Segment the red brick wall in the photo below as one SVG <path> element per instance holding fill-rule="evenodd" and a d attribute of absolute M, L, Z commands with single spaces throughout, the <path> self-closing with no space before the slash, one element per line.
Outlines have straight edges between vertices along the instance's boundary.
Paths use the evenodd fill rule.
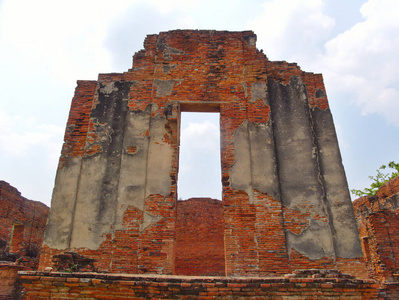
<path fill-rule="evenodd" d="M 5 181 L 0 181 L 0 239 L 6 242 L 8 251 L 20 255 L 34 255 L 35 253 L 39 254 L 42 244 L 45 226 L 49 209 L 46 205 L 40 202 L 29 200 L 21 196 L 20 192 Z M 14 235 L 13 232 L 13 226 L 14 228 Z M 10 244 L 12 239 L 12 245 Z"/>
<path fill-rule="evenodd" d="M 221 158 L 223 193 L 225 273 L 229 276 L 275 276 L 288 273 L 297 268 L 331 268 L 346 266 L 348 272 L 359 274 L 359 267 L 354 260 L 360 261 L 360 247 L 346 259 L 336 254 L 331 243 L 326 248 L 330 250 L 312 258 L 304 252 L 325 248 L 311 246 L 299 253 L 293 244 L 287 246 L 287 236 L 316 243 L 321 240 L 316 236 L 312 239 L 308 237 L 320 231 L 309 225 L 313 222 L 323 225 L 325 230 L 333 221 L 335 228 L 344 228 L 339 217 L 328 219 L 327 215 L 320 215 L 320 211 L 327 212 L 328 208 L 321 208 L 327 202 L 317 198 L 314 204 L 307 199 L 293 208 L 289 206 L 291 199 L 282 199 L 280 184 L 282 180 L 275 164 L 278 159 L 273 114 L 268 82 L 273 81 L 282 89 L 295 76 L 306 85 L 304 109 L 307 114 L 305 119 L 311 118 L 311 109 L 328 113 L 328 103 L 321 75 L 303 72 L 296 64 L 269 61 L 263 53 L 256 48 L 256 35 L 252 32 L 225 32 L 189 30 L 176 30 L 146 37 L 143 49 L 135 54 L 132 69 L 120 74 L 100 74 L 97 81 L 78 81 L 70 112 L 57 178 L 71 179 L 69 171 L 76 180 L 74 190 L 65 190 L 61 179 L 54 190 L 61 190 L 59 199 L 53 199 L 60 212 L 68 199 L 68 216 L 63 216 L 62 222 L 50 216 L 52 228 L 57 228 L 57 222 L 64 225 L 52 233 L 53 238 L 62 231 L 63 247 L 44 245 L 39 269 L 52 266 L 51 256 L 68 249 L 96 259 L 96 267 L 101 271 L 120 273 L 149 273 L 172 274 L 183 266 L 176 239 L 176 209 L 180 124 L 180 110 L 219 110 L 221 120 Z M 168 193 L 147 194 L 149 183 L 145 167 L 142 175 L 133 174 L 132 168 L 122 169 L 121 156 L 137 154 L 141 150 L 133 145 L 140 139 L 172 150 L 170 168 L 165 180 L 170 181 Z M 238 159 L 235 134 L 246 125 L 260 130 L 264 136 L 257 136 L 256 130 L 247 130 L 247 143 L 251 138 L 260 141 L 257 150 L 248 150 L 253 157 L 261 161 L 266 150 L 270 158 L 264 165 L 268 168 L 267 179 L 273 187 L 254 188 L 256 184 L 264 179 L 253 178 L 243 187 L 232 187 L 232 170 Z M 148 130 L 127 128 L 125 115 L 113 115 L 113 104 L 121 105 L 126 115 L 140 114 L 149 119 Z M 106 216 L 115 215 L 118 210 L 122 211 L 117 224 L 89 214 L 77 217 L 80 208 L 90 209 L 95 213 L 107 208 Z M 121 86 L 129 92 L 118 99 L 116 94 L 100 94 L 106 82 Z M 82 229 L 95 240 L 88 248 L 78 239 L 74 247 L 74 234 Z M 311 123 L 304 123 L 313 151 L 307 157 L 319 155 L 314 146 L 316 138 Z M 90 169 L 98 163 L 106 170 L 104 177 L 90 181 L 90 172 L 99 173 Z M 124 197 L 126 204 L 117 202 L 126 195 L 125 187 L 130 184 L 131 190 L 140 190 L 142 196 Z M 72 158 L 78 158 L 81 168 L 69 169 Z M 101 190 L 98 198 L 109 196 L 102 202 L 81 195 L 90 196 Z M 126 134 L 134 136 L 135 143 L 124 145 Z M 120 135 L 109 138 L 116 130 L 113 122 L 120 124 Z M 156 120 L 165 121 L 163 128 L 151 127 Z M 146 163 L 152 163 L 151 151 L 142 147 L 147 154 Z M 324 174 L 315 174 L 317 186 Z M 124 185 L 113 181 L 124 176 Z M 152 224 L 144 228 L 145 218 Z M 161 88 L 171 85 L 170 92 Z M 134 176 L 146 178 L 143 183 Z M 353 213 L 348 219 L 354 225 Z M 287 186 L 303 186 L 301 182 Z M 93 233 L 101 226 L 101 234 Z M 329 205 L 343 206 L 332 201 Z M 112 99 L 112 105 L 103 99 Z M 341 161 L 334 161 L 333 165 L 339 165 Z M 87 193 L 85 184 L 91 185 Z M 331 239 L 337 238 L 329 231 Z"/>
<path fill-rule="evenodd" d="M 382 282 L 387 281 L 396 281 L 398 278 L 393 274 L 398 273 L 399 267 L 399 176 L 381 186 L 376 196 L 365 196 L 358 199 L 353 202 L 359 230 L 359 234 L 362 244 L 365 259 L 370 276 Z"/>
<path fill-rule="evenodd" d="M 12 237 L 10 243 L 10 253 L 21 253 L 23 250 L 24 233 L 25 227 L 24 229 L 25 226 L 21 224 L 13 224 Z"/>
<path fill-rule="evenodd" d="M 299 66 L 295 63 L 288 63 L 284 61 L 266 61 L 267 71 L 267 76 L 272 79 L 280 81 L 285 84 L 289 83 L 292 75 L 296 75 L 301 77 L 303 82 L 306 84 L 307 94 L 309 98 L 309 104 L 311 108 L 317 107 L 323 110 L 329 108 L 326 92 L 322 75 L 309 72 L 305 72 L 301 70 Z"/>
<path fill-rule="evenodd" d="M 97 81 L 78 81 L 74 96 L 72 100 L 71 107 L 67 124 L 61 156 L 59 163 L 59 168 L 62 168 L 68 161 L 70 157 L 82 156 L 84 153 L 87 132 L 89 125 L 89 118 L 92 107 L 92 102 L 95 89 L 97 85 Z"/>
<path fill-rule="evenodd" d="M 184 201 L 178 201 L 177 206 L 176 233 L 175 275 L 214 275 L 225 276 L 224 241 L 224 229 L 223 206 L 221 201 L 208 198 L 192 198 Z"/>
<path fill-rule="evenodd" d="M 97 274 L 93 273 L 79 274 L 55 273 L 51 274 L 43 272 L 24 272 L 20 278 L 26 292 L 25 299 L 139 299 L 202 299 L 206 300 L 217 299 L 294 299 L 298 300 L 313 299 L 378 299 L 378 285 L 370 280 L 357 280 L 345 278 L 249 278 L 193 277 L 187 278 L 168 276 L 158 277 L 154 276 Z"/>
<path fill-rule="evenodd" d="M 12 300 L 19 299 L 18 290 L 18 271 L 24 270 L 24 267 L 16 265 L 12 263 L 4 262 L 0 262 L 0 299 L 5 300 Z"/>

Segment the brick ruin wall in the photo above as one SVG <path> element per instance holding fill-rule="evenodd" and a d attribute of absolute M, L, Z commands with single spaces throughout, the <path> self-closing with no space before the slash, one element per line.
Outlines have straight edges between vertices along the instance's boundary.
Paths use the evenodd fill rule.
<path fill-rule="evenodd" d="M 0 181 L 0 284 L 0 299 L 18 299 L 18 295 L 19 287 L 17 283 L 18 271 L 23 270 L 36 270 L 38 266 L 40 253 L 49 209 L 45 204 L 24 198 L 18 190 L 5 181 Z"/>
<path fill-rule="evenodd" d="M 176 247 L 175 270 L 174 274 L 179 275 L 225 276 L 224 251 L 224 229 L 223 208 L 222 201 L 208 198 L 192 198 L 187 200 L 177 202 L 176 237 Z"/>
<path fill-rule="evenodd" d="M 20 295 L 22 288 L 19 281 L 18 272 L 27 269 L 23 266 L 17 265 L 16 264 L 6 263 L 0 262 L 0 299 L 5 300 L 11 300 L 20 299 Z"/>
<path fill-rule="evenodd" d="M 18 257 L 28 256 L 29 257 L 36 257 L 40 254 L 49 208 L 41 202 L 29 200 L 21 196 L 20 192 L 5 181 L 0 181 L 0 240 L 4 246 L 5 253 L 11 253 Z"/>
<path fill-rule="evenodd" d="M 263 53 L 256 49 L 256 36 L 252 31 L 232 32 L 177 30 L 146 36 L 143 49 L 135 54 L 132 69 L 120 74 L 100 74 L 97 81 L 79 81 L 73 98 L 56 179 L 40 265 L 41 270 L 52 266 L 52 255 L 70 250 L 95 259 L 97 270 L 115 273 L 144 273 L 173 274 L 176 269 L 176 213 L 180 125 L 180 111 L 216 111 L 220 112 L 221 157 L 223 196 L 225 274 L 229 276 L 275 276 L 306 268 L 335 268 L 357 276 L 364 276 L 365 272 L 357 229 L 325 89 L 321 75 L 304 72 L 295 64 L 269 61 Z"/>
<path fill-rule="evenodd" d="M 370 278 L 374 278 L 380 282 L 390 283 L 399 281 L 399 176 L 386 183 L 379 189 L 376 196 L 365 196 L 358 199 L 353 202 L 355 212 L 358 224 L 359 232 L 365 259 Z"/>

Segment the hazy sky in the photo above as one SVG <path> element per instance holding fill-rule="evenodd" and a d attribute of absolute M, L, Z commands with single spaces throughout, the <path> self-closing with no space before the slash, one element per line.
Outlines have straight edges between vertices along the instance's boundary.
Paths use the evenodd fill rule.
<path fill-rule="evenodd" d="M 96 80 L 99 73 L 128 71 L 132 64 L 132 55 L 142 49 L 145 35 L 176 29 L 252 30 L 258 35 L 257 48 L 263 50 L 270 60 L 284 60 L 298 63 L 303 70 L 323 74 L 350 188 L 362 188 L 368 185 L 368 175 L 372 175 L 381 164 L 394 160 L 399 163 L 399 0 L 275 0 L 263 1 L 217 0 L 192 0 L 110 1 L 0 0 L 0 180 L 5 180 L 20 190 L 23 196 L 49 204 L 69 108 L 77 80 Z M 217 187 L 195 188 L 194 183 L 201 180 L 190 176 L 188 171 L 199 168 L 195 150 L 206 155 L 219 152 L 217 119 L 201 122 L 190 116 L 186 128 L 182 128 L 182 135 L 192 146 L 186 162 L 182 162 L 180 168 L 188 173 L 183 178 L 191 178 L 187 188 L 197 196 L 204 190 L 211 192 L 211 197 L 221 197 Z M 191 196 L 183 190 L 178 197 L 184 198 Z M 194 163 L 188 164 L 190 157 L 194 159 Z"/>

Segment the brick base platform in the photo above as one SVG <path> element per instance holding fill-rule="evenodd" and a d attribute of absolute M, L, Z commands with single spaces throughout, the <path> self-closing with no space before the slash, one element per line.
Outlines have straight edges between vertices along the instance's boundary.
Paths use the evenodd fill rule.
<path fill-rule="evenodd" d="M 168 299 L 318 299 L 322 298 L 357 299 L 377 299 L 379 286 L 373 280 L 362 280 L 346 278 L 308 278 L 282 277 L 276 278 L 208 277 L 153 275 L 141 275 L 86 273 L 70 273 L 23 271 L 19 273 L 21 281 L 25 289 L 25 299 Z"/>

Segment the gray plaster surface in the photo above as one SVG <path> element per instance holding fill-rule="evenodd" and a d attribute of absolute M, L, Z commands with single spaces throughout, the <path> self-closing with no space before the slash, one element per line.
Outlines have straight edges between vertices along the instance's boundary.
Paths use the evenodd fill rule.
<path fill-rule="evenodd" d="M 274 127 L 274 134 L 276 146 L 281 197 L 284 207 L 302 214 L 311 213 L 307 220 L 309 225 L 299 234 L 294 233 L 287 230 L 287 249 L 295 249 L 311 259 L 318 259 L 324 257 L 330 257 L 335 255 L 329 223 L 313 219 L 316 215 L 323 218 L 329 218 L 324 200 L 324 188 L 320 179 L 320 172 L 317 154 L 317 147 L 315 143 L 311 119 L 305 87 L 298 76 L 292 76 L 289 84 L 283 85 L 272 80 L 268 80 L 268 89 L 271 102 L 271 108 Z"/>
<path fill-rule="evenodd" d="M 317 145 L 319 150 L 319 157 L 320 167 L 322 171 L 322 179 L 326 195 L 326 201 L 328 206 L 330 218 L 330 224 L 333 234 L 335 249 L 337 257 L 350 258 L 362 257 L 362 250 L 359 238 L 358 229 L 348 188 L 339 148 L 331 113 L 329 109 L 321 110 L 317 107 L 312 110 L 312 119 L 313 119 Z"/>
<path fill-rule="evenodd" d="M 107 233 L 112 232 L 117 204 L 119 180 L 124 132 L 126 125 L 126 118 L 128 111 L 128 99 L 130 83 L 118 82 L 113 82 L 108 84 L 99 84 L 98 95 L 98 102 L 95 108 L 93 108 L 90 116 L 94 123 L 99 125 L 94 126 L 94 132 L 97 137 L 94 143 L 100 146 L 101 152 L 90 155 L 86 154 L 83 159 L 76 204 L 74 215 L 74 222 L 71 237 L 70 247 L 75 248 L 85 247 L 89 249 L 97 249 L 106 238 Z M 88 143 L 88 147 L 93 146 Z"/>
<path fill-rule="evenodd" d="M 78 157 L 76 158 L 69 158 L 68 164 L 58 170 L 53 191 L 50 213 L 49 213 L 47 225 L 45 231 L 43 243 L 52 248 L 59 249 L 65 249 L 69 247 L 70 241 L 71 231 L 73 224 L 73 219 L 76 201 L 76 196 L 81 167 L 81 162 L 82 158 Z"/>

